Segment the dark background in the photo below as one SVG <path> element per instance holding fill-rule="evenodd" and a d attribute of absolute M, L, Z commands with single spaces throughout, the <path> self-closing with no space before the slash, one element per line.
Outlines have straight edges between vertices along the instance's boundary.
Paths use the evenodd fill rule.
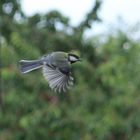
<path fill-rule="evenodd" d="M 16 0 L 0 0 L 0 60 L 1 83 L 0 96 L 0 140 L 84 140 L 140 140 L 140 54 L 140 41 L 131 37 L 138 32 L 138 25 L 132 25 L 131 28 L 127 27 L 125 29 L 120 26 L 116 28 L 108 27 L 110 32 L 105 34 L 86 38 L 83 33 L 88 29 L 89 30 L 94 23 L 104 22 L 98 16 L 102 5 L 101 1 L 96 1 L 94 4 L 92 9 L 78 26 L 74 26 L 70 25 L 69 19 L 58 11 L 51 11 L 43 15 L 39 14 L 38 13 L 30 17 L 25 16 L 21 8 L 20 1 Z M 81 56 L 83 60 L 82 62 L 73 65 L 73 74 L 75 78 L 75 84 L 68 92 L 59 94 L 51 91 L 40 70 L 35 71 L 27 74 L 21 74 L 18 67 L 18 61 L 22 59 L 36 59 L 52 51 L 58 51 L 73 52 Z M 57 28 L 59 23 L 63 28 L 61 29 Z"/>

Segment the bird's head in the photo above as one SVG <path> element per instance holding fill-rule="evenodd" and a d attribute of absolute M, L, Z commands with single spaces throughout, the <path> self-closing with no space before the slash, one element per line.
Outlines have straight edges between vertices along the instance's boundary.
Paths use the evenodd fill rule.
<path fill-rule="evenodd" d="M 79 58 L 80 57 L 74 54 L 70 53 L 68 55 L 68 60 L 70 63 L 74 63 L 78 61 L 81 61 L 81 59 Z"/>

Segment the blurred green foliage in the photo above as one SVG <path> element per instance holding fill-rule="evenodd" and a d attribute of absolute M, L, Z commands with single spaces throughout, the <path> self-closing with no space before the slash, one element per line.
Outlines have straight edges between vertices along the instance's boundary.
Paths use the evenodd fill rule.
<path fill-rule="evenodd" d="M 111 33 L 105 36 L 107 38 L 102 41 L 101 36 L 95 37 L 85 40 L 84 35 L 84 31 L 91 26 L 92 23 L 99 21 L 98 12 L 101 2 L 97 0 L 93 8 L 82 22 L 78 26 L 74 27 L 70 25 L 69 19 L 57 11 L 52 11 L 44 15 L 37 14 L 30 17 L 25 16 L 20 7 L 20 1 L 16 0 L 1 0 L 0 3 L 0 54 L 1 81 L 0 98 L 0 140 L 79 140 L 140 140 L 140 81 L 140 42 L 132 40 L 128 34 L 128 33 L 118 29 L 115 35 Z M 18 61 L 21 59 L 36 59 L 47 53 L 60 50 L 58 51 L 73 51 L 82 56 L 83 61 L 73 65 L 73 72 L 75 79 L 75 85 L 66 93 L 57 94 L 50 90 L 47 83 L 44 79 L 40 70 L 35 71 L 25 75 L 20 73 L 18 67 Z"/>

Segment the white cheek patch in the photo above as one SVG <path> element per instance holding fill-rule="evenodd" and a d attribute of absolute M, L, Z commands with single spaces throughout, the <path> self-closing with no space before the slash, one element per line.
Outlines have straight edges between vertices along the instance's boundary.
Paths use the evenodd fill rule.
<path fill-rule="evenodd" d="M 70 61 L 77 61 L 77 58 L 73 56 L 70 56 Z"/>

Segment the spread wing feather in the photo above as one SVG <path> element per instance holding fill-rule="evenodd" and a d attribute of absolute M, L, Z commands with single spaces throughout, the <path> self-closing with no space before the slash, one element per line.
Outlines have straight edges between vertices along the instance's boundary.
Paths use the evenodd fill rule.
<path fill-rule="evenodd" d="M 43 67 L 43 74 L 46 80 L 48 81 L 50 88 L 57 92 L 57 91 L 59 92 L 63 91 L 66 92 L 66 91 L 69 87 L 73 85 L 73 81 L 74 79 L 71 75 L 71 73 L 66 75 L 67 74 L 62 73 L 58 68 L 52 67 L 45 65 Z"/>

